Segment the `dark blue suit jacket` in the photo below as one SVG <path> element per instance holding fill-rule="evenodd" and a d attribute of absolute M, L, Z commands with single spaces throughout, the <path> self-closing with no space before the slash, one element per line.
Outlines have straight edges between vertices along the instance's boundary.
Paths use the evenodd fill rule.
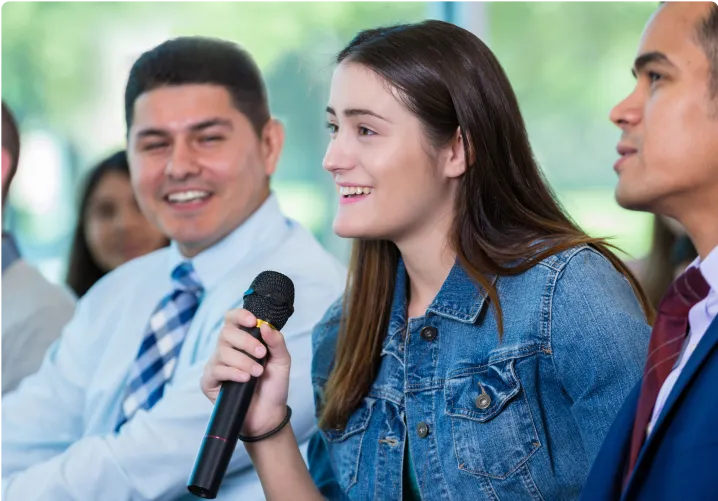
<path fill-rule="evenodd" d="M 623 474 L 629 452 L 632 430 L 640 389 L 640 382 L 631 392 L 613 424 L 595 461 L 581 496 L 580 501 L 702 501 L 718 500 L 718 320 L 714 320 L 688 361 L 668 399 L 653 431 L 644 445 L 625 491 L 622 490 Z"/>

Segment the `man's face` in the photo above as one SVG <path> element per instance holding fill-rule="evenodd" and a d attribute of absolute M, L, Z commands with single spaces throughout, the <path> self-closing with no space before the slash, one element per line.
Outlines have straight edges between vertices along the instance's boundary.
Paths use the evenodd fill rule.
<path fill-rule="evenodd" d="M 235 107 L 227 90 L 219 85 L 193 84 L 157 88 L 141 95 L 134 104 L 133 122 L 129 132 L 128 156 L 133 186 L 140 206 L 147 217 L 172 239 L 176 240 L 184 255 L 191 257 L 216 243 L 244 222 L 263 202 L 269 194 L 269 177 L 275 170 L 282 144 L 281 125 L 270 120 L 260 139 L 246 116 Z"/>
<path fill-rule="evenodd" d="M 637 82 L 634 91 L 611 111 L 610 118 L 623 132 L 617 149 L 621 157 L 615 165 L 619 178 L 616 194 L 619 204 L 626 208 L 649 211 L 674 216 L 683 212 L 683 208 L 718 195 L 718 99 L 710 96 L 710 65 L 703 47 L 697 42 L 696 29 L 700 21 L 706 17 L 711 6 L 709 2 L 667 3 L 659 9 L 649 22 L 642 37 L 634 67 Z"/>

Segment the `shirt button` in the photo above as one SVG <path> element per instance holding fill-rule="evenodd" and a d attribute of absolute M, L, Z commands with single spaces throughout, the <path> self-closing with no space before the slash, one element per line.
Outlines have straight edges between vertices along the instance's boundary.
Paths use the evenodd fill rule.
<path fill-rule="evenodd" d="M 423 339 L 427 341 L 433 341 L 436 337 L 438 333 L 437 329 L 431 326 L 427 326 L 423 328 L 422 329 L 420 333 L 420 334 Z"/>
<path fill-rule="evenodd" d="M 422 439 L 427 437 L 429 433 L 429 429 L 428 425 L 424 422 L 419 422 L 416 428 L 417 434 Z"/>

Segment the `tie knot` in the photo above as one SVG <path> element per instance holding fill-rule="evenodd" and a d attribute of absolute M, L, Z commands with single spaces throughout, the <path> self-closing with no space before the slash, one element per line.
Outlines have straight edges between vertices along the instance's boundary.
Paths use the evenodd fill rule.
<path fill-rule="evenodd" d="M 179 290 L 194 293 L 192 294 L 199 295 L 203 291 L 203 287 L 199 278 L 190 261 L 184 261 L 173 269 L 171 276 L 175 287 Z"/>
<path fill-rule="evenodd" d="M 673 315 L 682 316 L 687 316 L 691 308 L 706 297 L 710 291 L 710 287 L 700 271 L 698 267 L 690 267 L 674 281 L 671 287 L 661 302 L 659 307 L 659 311 Z"/>

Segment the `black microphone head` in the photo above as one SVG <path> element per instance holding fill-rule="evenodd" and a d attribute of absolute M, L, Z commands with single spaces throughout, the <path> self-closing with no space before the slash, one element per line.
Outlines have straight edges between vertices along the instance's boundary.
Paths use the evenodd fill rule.
<path fill-rule="evenodd" d="M 278 330 L 282 329 L 294 311 L 293 305 L 295 294 L 294 284 L 291 279 L 280 273 L 272 271 L 264 271 L 256 277 L 244 295 L 244 308 L 254 314 L 257 319 L 266 321 Z"/>

